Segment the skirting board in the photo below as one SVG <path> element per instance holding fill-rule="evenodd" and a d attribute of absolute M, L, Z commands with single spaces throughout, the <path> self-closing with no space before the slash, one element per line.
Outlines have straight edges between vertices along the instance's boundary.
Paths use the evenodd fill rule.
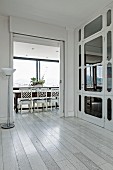
<path fill-rule="evenodd" d="M 65 114 L 65 117 L 74 117 L 74 111 L 69 111 L 68 114 Z"/>

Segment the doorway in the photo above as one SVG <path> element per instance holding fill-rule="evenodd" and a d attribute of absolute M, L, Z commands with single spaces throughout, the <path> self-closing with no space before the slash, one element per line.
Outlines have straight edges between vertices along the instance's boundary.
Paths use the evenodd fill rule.
<path fill-rule="evenodd" d="M 49 39 L 35 37 L 17 34 L 13 34 L 13 60 L 14 66 L 18 67 L 17 71 L 14 76 L 13 79 L 15 86 L 22 86 L 26 86 L 30 85 L 30 79 L 31 77 L 35 77 L 39 80 L 43 78 L 45 81 L 44 86 L 47 87 L 58 87 L 60 92 L 59 94 L 60 98 L 59 107 L 60 116 L 64 116 L 64 93 L 63 95 L 64 87 L 64 42 L 62 41 L 53 40 Z M 20 66 L 19 65 L 23 66 L 23 71 L 24 69 L 22 76 L 17 80 L 18 77 L 17 74 L 19 75 L 19 71 L 22 71 L 22 69 L 20 70 Z M 29 74 L 24 74 L 26 73 L 26 69 L 28 70 Z M 21 83 L 19 81 L 23 79 L 24 79 Z M 28 68 L 24 67 L 26 66 L 30 66 Z"/>

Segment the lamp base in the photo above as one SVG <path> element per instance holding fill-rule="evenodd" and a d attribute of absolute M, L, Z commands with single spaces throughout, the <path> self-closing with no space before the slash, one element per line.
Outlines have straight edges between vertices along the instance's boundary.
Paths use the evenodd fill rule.
<path fill-rule="evenodd" d="M 7 123 L 3 124 L 2 123 L 1 128 L 5 129 L 9 129 L 14 127 L 16 125 L 12 124 L 14 123 L 6 124 Z"/>

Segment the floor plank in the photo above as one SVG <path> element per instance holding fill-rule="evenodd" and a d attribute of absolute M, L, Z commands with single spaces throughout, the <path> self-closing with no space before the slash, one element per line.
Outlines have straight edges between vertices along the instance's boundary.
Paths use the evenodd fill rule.
<path fill-rule="evenodd" d="M 48 112 L 32 113 L 25 113 L 21 115 L 21 113 L 15 114 L 15 127 L 11 129 L 7 130 L 3 129 L 0 129 L 0 170 L 10 170 L 8 169 L 15 170 L 113 170 L 113 133 L 102 128 L 77 118 L 60 118 L 58 112 L 54 111 L 53 112 Z"/>
<path fill-rule="evenodd" d="M 6 170 L 12 169 L 17 170 L 19 170 L 18 162 L 15 151 L 12 140 L 10 132 L 10 130 L 4 129 L 0 130 L 2 131 L 2 139 L 3 155 L 3 169 Z"/>

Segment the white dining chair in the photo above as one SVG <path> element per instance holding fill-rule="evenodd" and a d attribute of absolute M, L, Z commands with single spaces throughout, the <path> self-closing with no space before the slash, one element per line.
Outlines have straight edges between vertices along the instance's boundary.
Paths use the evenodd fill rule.
<path fill-rule="evenodd" d="M 47 111 L 47 89 L 45 88 L 37 88 L 37 98 L 36 96 L 33 100 L 33 110 L 35 110 L 35 107 L 39 112 L 39 108 L 42 107 L 43 111 L 45 107 Z"/>
<path fill-rule="evenodd" d="M 56 109 L 57 106 L 59 106 L 59 88 L 51 88 L 51 111 L 54 105 Z"/>
<path fill-rule="evenodd" d="M 22 113 L 22 109 L 23 105 L 26 106 L 24 105 L 28 105 L 29 110 L 32 114 L 32 89 L 30 88 L 20 88 L 21 96 L 20 100 L 19 98 L 19 104 L 18 102 L 19 107 L 18 110 L 19 108 L 21 113 Z"/>

